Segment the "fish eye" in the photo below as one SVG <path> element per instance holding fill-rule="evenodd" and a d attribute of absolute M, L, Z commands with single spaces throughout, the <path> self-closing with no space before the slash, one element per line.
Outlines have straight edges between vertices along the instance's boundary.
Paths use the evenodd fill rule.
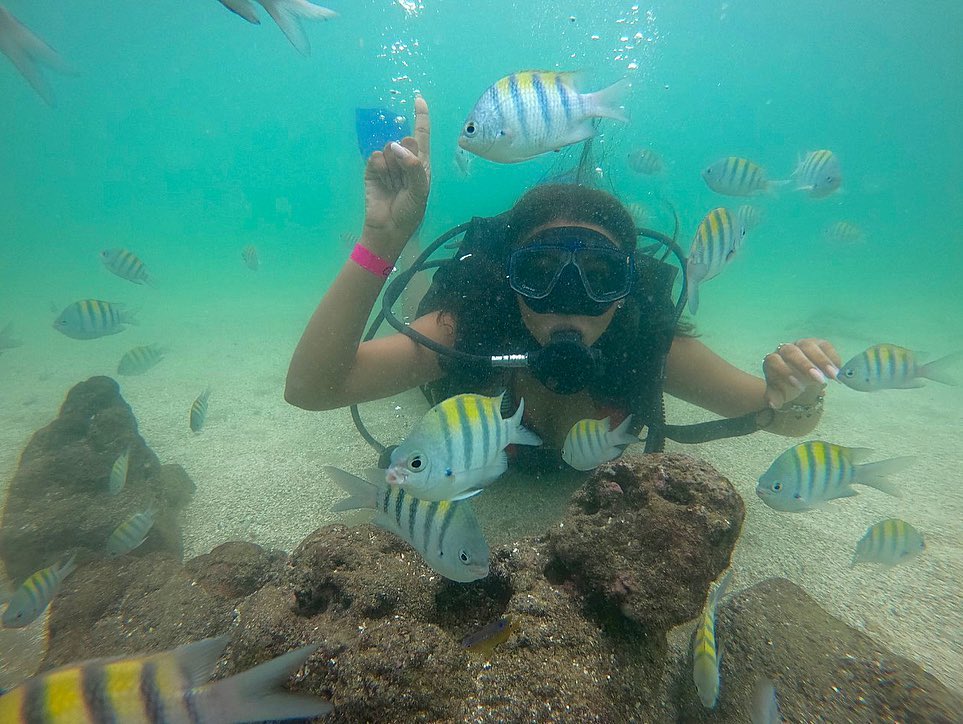
<path fill-rule="evenodd" d="M 466 564 L 471 561 L 471 556 L 466 550 L 462 549 L 459 552 L 459 559 L 462 563 Z"/>
<path fill-rule="evenodd" d="M 778 481 L 773 483 L 771 487 L 773 491 L 777 492 L 782 489 L 782 484 Z"/>
<path fill-rule="evenodd" d="M 800 493 L 796 493 L 794 496 L 794 498 L 798 500 L 801 499 L 802 499 L 802 497 Z"/>
<path fill-rule="evenodd" d="M 420 471 L 424 466 L 424 462 L 422 457 L 420 453 L 416 453 L 409 459 L 408 464 L 409 469 L 415 472 Z"/>
<path fill-rule="evenodd" d="M 466 136 L 473 136 L 476 132 L 476 127 L 474 122 L 468 122 L 465 127 L 464 132 Z"/>
<path fill-rule="evenodd" d="M 855 376 L 855 370 L 850 368 L 844 370 L 844 374 L 847 378 L 851 378 Z"/>

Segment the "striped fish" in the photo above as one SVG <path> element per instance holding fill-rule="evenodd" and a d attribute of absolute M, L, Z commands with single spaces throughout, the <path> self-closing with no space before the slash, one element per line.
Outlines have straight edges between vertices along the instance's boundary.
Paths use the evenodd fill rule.
<path fill-rule="evenodd" d="M 511 419 L 503 419 L 501 413 L 504 396 L 490 397 L 474 394 L 462 394 L 447 399 L 430 409 L 398 447 L 392 452 L 386 478 L 388 483 L 405 487 L 408 493 L 426 500 L 459 500 L 476 494 L 504 473 L 508 464 L 505 449 L 508 444 L 540 445 L 542 440 L 521 425 L 524 408 L 524 399 Z"/>
<path fill-rule="evenodd" d="M 461 148 L 489 160 L 501 163 L 516 163 L 591 138 L 597 133 L 593 118 L 609 118 L 622 122 L 629 122 L 621 103 L 631 84 L 625 78 L 600 91 L 584 94 L 575 87 L 576 74 L 550 71 L 523 71 L 504 77 L 488 88 L 475 105 L 465 122 L 458 143 Z"/>
<path fill-rule="evenodd" d="M 334 505 L 332 512 L 367 509 L 376 511 L 371 523 L 400 537 L 417 550 L 429 567 L 442 576 L 458 582 L 469 582 L 486 577 L 489 571 L 489 548 L 469 501 L 428 501 L 416 498 L 406 492 L 404 488 L 387 484 L 384 480 L 384 470 L 376 469 L 367 471 L 368 481 L 334 467 L 323 467 L 324 472 L 350 496 Z"/>
<path fill-rule="evenodd" d="M 898 490 L 885 479 L 887 475 L 904 470 L 917 461 L 913 456 L 893 458 L 877 462 L 858 464 L 873 451 L 865 448 L 849 448 L 822 441 L 810 441 L 795 446 L 782 453 L 759 479 L 756 492 L 769 507 L 784 512 L 798 512 L 819 508 L 834 499 L 853 496 L 858 493 L 850 486 L 857 484 L 872 487 L 899 498 Z"/>
<path fill-rule="evenodd" d="M 611 418 L 607 417 L 601 420 L 588 418 L 576 422 L 566 435 L 562 451 L 562 459 L 573 468 L 584 471 L 591 470 L 605 462 L 612 460 L 620 456 L 625 446 L 639 441 L 638 437 L 629 432 L 632 415 L 628 415 L 614 430 L 610 429 Z"/>
<path fill-rule="evenodd" d="M 859 226 L 852 222 L 841 220 L 830 224 L 824 231 L 824 236 L 827 240 L 835 243 L 848 244 L 854 244 L 864 241 L 864 235 L 862 230 Z"/>
<path fill-rule="evenodd" d="M 52 324 L 54 328 L 69 337 L 77 339 L 93 339 L 122 332 L 131 324 L 136 324 L 133 313 L 128 311 L 123 304 L 91 299 L 85 299 L 67 306 Z"/>
<path fill-rule="evenodd" d="M 136 255 L 124 248 L 113 248 L 100 251 L 101 261 L 108 270 L 119 277 L 137 284 L 154 285 L 153 280 L 143 263 Z"/>
<path fill-rule="evenodd" d="M 790 179 L 795 183 L 796 190 L 806 191 L 812 198 L 820 198 L 830 195 L 840 188 L 842 180 L 840 165 L 838 159 L 832 151 L 826 150 L 818 150 L 806 153 L 799 161 Z"/>
<path fill-rule="evenodd" d="M 955 353 L 926 364 L 920 364 L 911 350 L 893 344 L 877 344 L 865 350 L 848 361 L 841 369 L 836 380 L 855 390 L 869 392 L 887 389 L 909 389 L 923 386 L 923 378 L 929 379 L 948 385 L 956 385 L 960 382 L 952 373 L 951 367 L 956 366 L 963 358 L 962 353 Z"/>
<path fill-rule="evenodd" d="M 738 223 L 744 228 L 746 233 L 752 230 L 758 226 L 763 222 L 765 216 L 764 211 L 761 207 L 753 205 L 746 204 L 738 207 L 735 213 Z"/>
<path fill-rule="evenodd" d="M 280 687 L 317 649 L 317 645 L 309 645 L 263 663 L 247 671 L 213 683 L 207 683 L 230 638 L 225 636 L 186 644 L 170 651 L 136 657 L 95 659 L 68 665 L 37 675 L 0 697 L 0 721 L 11 724 L 89 724 L 157 722 L 203 722 L 207 724 L 226 724 L 230 722 L 313 718 L 331 712 L 330 704 L 311 696 L 286 693 Z"/>
<path fill-rule="evenodd" d="M 746 233 L 734 214 L 726 208 L 720 207 L 710 211 L 701 222 L 692 241 L 686 265 L 688 305 L 690 313 L 696 314 L 699 303 L 699 284 L 718 275 L 740 250 Z"/>
<path fill-rule="evenodd" d="M 249 244 L 244 246 L 241 252 L 241 257 L 246 267 L 253 271 L 257 271 L 259 268 L 259 258 L 257 249 L 253 244 Z"/>
<path fill-rule="evenodd" d="M 130 447 L 127 447 L 118 457 L 113 464 L 110 472 L 108 484 L 108 491 L 111 496 L 119 494 L 126 484 L 128 474 L 130 451 Z"/>
<path fill-rule="evenodd" d="M 196 433 L 200 431 L 204 426 L 208 409 L 208 402 L 211 392 L 209 387 L 195 399 L 191 406 L 189 418 L 189 425 L 191 430 Z"/>
<path fill-rule="evenodd" d="M 715 617 L 717 605 L 724 595 L 731 577 L 731 569 L 713 588 L 709 595 L 705 608 L 695 632 L 693 652 L 693 679 L 704 708 L 711 709 L 716 705 L 720 689 L 720 668 L 722 656 L 721 648 L 717 647 L 715 633 Z"/>
<path fill-rule="evenodd" d="M 732 196 L 751 196 L 772 191 L 780 182 L 769 181 L 766 172 L 763 167 L 745 158 L 730 156 L 721 159 L 704 169 L 702 173 L 703 178 L 710 189 L 720 194 Z"/>
<path fill-rule="evenodd" d="M 655 175 L 663 172 L 664 164 L 662 158 L 656 151 L 648 148 L 633 150 L 628 157 L 628 165 L 634 172 L 644 175 Z"/>
<path fill-rule="evenodd" d="M 106 546 L 107 556 L 113 558 L 127 554 L 143 544 L 155 522 L 155 517 L 158 512 L 156 506 L 152 504 L 143 512 L 135 513 L 117 527 L 109 536 Z"/>
<path fill-rule="evenodd" d="M 166 348 L 156 344 L 150 344 L 133 348 L 124 354 L 118 364 L 117 370 L 118 374 L 130 376 L 144 374 L 160 362 L 167 352 Z"/>
<path fill-rule="evenodd" d="M 918 556 L 926 548 L 922 534 L 910 524 L 900 519 L 891 518 L 879 522 L 871 526 L 857 544 L 851 565 L 862 563 L 876 563 L 892 566 L 908 561 Z"/>
<path fill-rule="evenodd" d="M 0 619 L 5 628 L 20 628 L 28 625 L 40 616 L 57 593 L 64 579 L 76 569 L 75 554 L 71 556 L 65 563 L 48 567 L 40 570 L 29 576 L 14 593 Z M 0 721 L 6 721 L 1 715 Z"/>

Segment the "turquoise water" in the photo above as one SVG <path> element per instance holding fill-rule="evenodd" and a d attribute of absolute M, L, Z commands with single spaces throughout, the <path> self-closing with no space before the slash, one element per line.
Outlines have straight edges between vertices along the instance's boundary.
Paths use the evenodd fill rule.
<path fill-rule="evenodd" d="M 766 167 L 772 178 L 786 178 L 806 149 L 833 148 L 843 164 L 843 192 L 820 201 L 786 191 L 756 200 L 767 214 L 737 263 L 704 287 L 698 326 L 708 344 L 751 373 L 777 343 L 808 334 L 828 336 L 847 358 L 873 342 L 892 342 L 940 356 L 963 348 L 963 293 L 958 281 L 963 262 L 963 159 L 958 140 L 963 101 L 960 3 L 794 2 L 667 3 L 443 1 L 330 3 L 340 18 L 305 25 L 313 53 L 301 58 L 265 13 L 255 28 L 213 0 L 126 4 L 8 0 L 5 6 L 76 68 L 75 76 L 46 72 L 58 104 L 48 109 L 5 59 L 0 57 L 0 326 L 12 318 L 25 345 L 0 357 L 4 386 L 3 472 L 7 477 L 28 434 L 48 420 L 70 385 L 92 374 L 109 373 L 132 345 L 166 341 L 176 350 L 153 378 L 124 383 L 152 446 L 164 460 L 195 462 L 194 473 L 216 452 L 183 439 L 186 405 L 211 379 L 221 387 L 212 400 L 211 426 L 231 431 L 219 442 L 274 462 L 262 473 L 285 477 L 282 448 L 320 462 L 360 466 L 370 461 L 331 457 L 362 449 L 342 416 L 323 446 L 312 432 L 316 419 L 284 408 L 280 397 L 287 361 L 307 316 L 349 253 L 340 235 L 359 231 L 363 213 L 362 171 L 354 133 L 354 108 L 381 104 L 405 114 L 417 89 L 429 101 L 433 123 L 433 181 L 425 238 L 472 216 L 499 213 L 558 164 L 555 155 L 510 167 L 475 159 L 468 177 L 459 176 L 453 157 L 462 123 L 477 98 L 492 82 L 512 71 L 531 68 L 585 71 L 585 86 L 595 91 L 627 75 L 633 82 L 627 127 L 605 122 L 599 146 L 607 179 L 626 202 L 641 201 L 653 210 L 653 224 L 668 228 L 670 202 L 680 213 L 684 246 L 704 213 L 716 205 L 742 203 L 710 192 L 699 176 L 703 167 L 725 155 L 746 155 Z M 901 619 L 903 653 L 926 661 L 947 680 L 963 669 L 958 612 L 960 570 L 960 391 L 932 386 L 899 400 L 833 393 L 822 434 L 861 434 L 843 443 L 920 449 L 937 483 L 907 503 L 945 542 L 929 617 Z M 68 339 L 51 330 L 52 309 L 89 296 L 139 307 L 140 327 L 90 343 Z M 115 245 L 137 252 L 160 282 L 158 291 L 134 286 L 105 272 L 96 254 Z M 628 151 L 651 146 L 666 159 L 666 173 L 654 178 L 635 176 L 624 163 Z M 863 244 L 842 246 L 823 239 L 823 228 L 842 218 L 858 224 L 866 236 Z M 736 443 L 719 443 L 700 452 L 724 469 L 747 452 Z M 240 249 L 255 243 L 263 266 L 255 275 L 241 264 Z M 271 521 L 249 524 L 265 541 L 277 543 L 283 532 Z M 202 542 L 241 535 L 246 528 L 207 526 Z M 198 491 L 200 508 L 236 494 L 227 485 L 221 493 Z M 904 577 L 909 597 L 933 571 Z M 767 437 L 763 458 L 788 445 Z M 831 590 L 821 602 L 847 608 Z M 190 522 L 199 532 L 206 522 L 200 513 Z M 846 536 L 872 521 L 860 517 Z M 294 419 L 308 432 L 281 427 Z"/>

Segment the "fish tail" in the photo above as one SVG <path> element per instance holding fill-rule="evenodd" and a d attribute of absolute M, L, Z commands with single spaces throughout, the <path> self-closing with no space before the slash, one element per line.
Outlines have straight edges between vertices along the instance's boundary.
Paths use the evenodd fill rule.
<path fill-rule="evenodd" d="M 192 690 L 194 700 L 203 714 L 199 719 L 214 721 L 263 721 L 299 718 L 307 719 L 324 715 L 332 710 L 330 704 L 313 696 L 287 693 L 281 690 L 281 686 L 319 647 L 313 644 L 287 653 L 224 680 Z"/>
<path fill-rule="evenodd" d="M 76 553 L 74 553 L 61 565 L 57 568 L 57 574 L 62 581 L 64 579 L 75 570 L 77 566 L 75 561 Z"/>
<path fill-rule="evenodd" d="M 335 12 L 327 8 L 315 5 L 305 0 L 259 0 L 260 4 L 264 7 L 291 43 L 301 54 L 306 56 L 310 54 L 310 45 L 307 37 L 299 21 L 302 18 L 310 20 L 324 20 L 337 16 Z"/>
<path fill-rule="evenodd" d="M 523 426 L 522 421 L 524 410 L 524 398 L 520 398 L 519 405 L 513 416 L 508 420 L 509 430 L 509 444 L 516 444 L 536 446 L 540 446 L 542 442 L 541 438 L 532 431 Z"/>
<path fill-rule="evenodd" d="M 121 323 L 131 325 L 139 325 L 139 321 L 136 317 L 140 310 L 129 309 L 122 305 L 118 305 L 118 318 Z"/>
<path fill-rule="evenodd" d="M 709 596 L 707 607 L 714 611 L 726 592 L 731 579 L 732 570 L 730 568 L 714 587 Z"/>
<path fill-rule="evenodd" d="M 628 445 L 639 441 L 638 437 L 629 431 L 632 421 L 633 415 L 629 414 L 617 427 L 608 434 L 608 443 L 613 446 Z"/>
<path fill-rule="evenodd" d="M 937 382 L 952 386 L 958 386 L 960 382 L 959 378 L 951 368 L 957 366 L 963 359 L 963 352 L 956 352 L 943 357 L 939 359 L 920 366 L 918 370 L 918 375 Z"/>
<path fill-rule="evenodd" d="M 917 462 L 918 458 L 914 456 L 903 456 L 875 462 L 854 465 L 854 478 L 852 482 L 875 488 L 889 495 L 896 497 L 901 497 L 900 490 L 885 477 L 888 475 L 905 470 Z"/>
<path fill-rule="evenodd" d="M 377 500 L 379 489 L 377 485 L 333 466 L 326 466 L 321 469 L 330 479 L 350 496 L 332 505 L 331 512 L 337 512 L 360 509 L 378 509 Z"/>
<path fill-rule="evenodd" d="M 624 105 L 625 98 L 631 88 L 631 82 L 628 78 L 624 78 L 601 90 L 585 95 L 585 99 L 588 103 L 592 116 L 613 119 L 627 124 L 630 120 Z"/>

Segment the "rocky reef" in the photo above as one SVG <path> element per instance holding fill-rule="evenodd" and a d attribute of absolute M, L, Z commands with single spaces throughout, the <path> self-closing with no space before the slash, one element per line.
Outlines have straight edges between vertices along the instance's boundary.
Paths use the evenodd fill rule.
<path fill-rule="evenodd" d="M 216 675 L 229 675 L 310 641 L 321 645 L 291 687 L 328 698 L 335 706 L 331 721 L 611 722 L 748 721 L 750 690 L 756 677 L 767 674 L 777 685 L 784 718 L 790 721 L 951 721 L 963 702 L 914 664 L 888 652 L 824 612 L 802 590 L 785 580 L 769 580 L 728 599 L 719 610 L 719 630 L 725 632 L 727 651 L 723 666 L 723 695 L 716 711 L 703 711 L 691 682 L 691 661 L 669 649 L 667 632 L 699 615 L 710 583 L 727 567 L 744 518 L 743 502 L 729 482 L 707 464 L 679 454 L 620 459 L 597 469 L 573 497 L 566 515 L 544 535 L 493 549 L 490 576 L 469 585 L 438 577 L 405 543 L 375 527 L 327 526 L 312 533 L 290 554 L 232 541 L 181 565 L 177 546 L 155 548 L 116 560 L 89 554 L 53 603 L 45 669 L 77 659 L 171 648 L 188 641 L 229 632 L 233 639 Z M 132 439 L 128 409 L 110 394 L 110 381 L 91 380 L 102 393 L 83 397 L 112 402 L 83 407 L 109 411 L 129 436 L 116 444 L 105 438 L 97 415 L 72 413 L 35 436 L 14 481 L 23 486 L 40 475 L 26 475 L 37 460 L 67 459 L 37 438 L 73 445 L 86 471 L 72 478 L 64 473 L 54 493 L 102 498 L 103 477 L 117 449 Z M 487 657 L 461 647 L 462 638 L 503 615 L 512 619 L 514 633 Z M 156 458 L 144 448 L 140 454 L 142 477 L 133 487 L 157 495 Z M 70 539 L 73 547 L 95 537 L 91 532 Z M 35 564 L 12 558 L 24 571 Z"/>

